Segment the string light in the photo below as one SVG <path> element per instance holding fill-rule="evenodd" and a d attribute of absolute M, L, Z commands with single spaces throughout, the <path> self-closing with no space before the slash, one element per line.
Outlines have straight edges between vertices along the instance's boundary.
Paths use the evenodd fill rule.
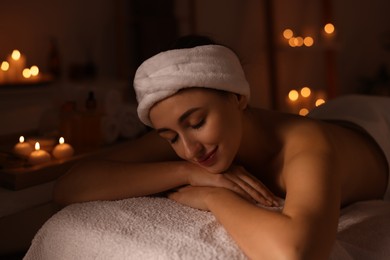
<path fill-rule="evenodd" d="M 310 96 L 311 94 L 311 89 L 308 87 L 303 87 L 300 92 L 302 96 L 306 98 Z"/>
<path fill-rule="evenodd" d="M 306 116 L 309 112 L 309 110 L 305 108 L 302 108 L 301 110 L 300 108 L 299 115 L 304 116 Z"/>
<path fill-rule="evenodd" d="M 314 39 L 312 37 L 308 36 L 304 38 L 304 45 L 308 47 L 311 47 L 314 43 Z"/>
<path fill-rule="evenodd" d="M 316 100 L 315 105 L 317 107 L 325 103 L 325 100 L 321 98 L 320 98 Z"/>
<path fill-rule="evenodd" d="M 283 32 L 283 36 L 285 39 L 289 39 L 293 37 L 294 34 L 292 30 L 290 29 L 285 29 Z"/>
<path fill-rule="evenodd" d="M 299 94 L 297 90 L 291 90 L 288 95 L 288 97 L 291 101 L 295 101 L 298 100 L 299 96 Z"/>
<path fill-rule="evenodd" d="M 331 23 L 327 23 L 324 27 L 324 29 L 325 33 L 329 34 L 333 34 L 335 30 L 335 28 L 333 24 Z"/>

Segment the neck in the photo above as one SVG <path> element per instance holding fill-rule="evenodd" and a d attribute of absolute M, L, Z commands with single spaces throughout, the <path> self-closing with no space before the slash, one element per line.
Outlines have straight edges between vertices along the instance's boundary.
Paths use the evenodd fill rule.
<path fill-rule="evenodd" d="M 279 153 L 281 145 L 274 130 L 273 131 L 275 122 L 271 119 L 270 114 L 274 112 L 261 109 L 249 108 L 244 111 L 243 122 L 243 130 L 240 148 L 236 158 L 238 163 L 242 165 L 249 170 L 250 169 L 258 171 L 259 169 L 267 170 L 272 166 L 270 165 L 274 160 L 276 155 Z"/>

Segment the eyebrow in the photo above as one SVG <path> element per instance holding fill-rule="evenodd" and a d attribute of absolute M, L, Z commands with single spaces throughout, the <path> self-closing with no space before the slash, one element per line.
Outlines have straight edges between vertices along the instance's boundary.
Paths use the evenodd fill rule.
<path fill-rule="evenodd" d="M 181 123 L 193 113 L 201 108 L 197 107 L 195 107 L 190 109 L 185 112 L 179 117 L 178 122 Z M 156 130 L 159 134 L 166 131 L 172 131 L 168 128 L 160 128 Z"/>

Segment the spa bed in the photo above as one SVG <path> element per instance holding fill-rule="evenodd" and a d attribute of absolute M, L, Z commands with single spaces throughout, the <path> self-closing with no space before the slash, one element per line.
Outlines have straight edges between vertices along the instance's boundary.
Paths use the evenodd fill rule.
<path fill-rule="evenodd" d="M 211 213 L 198 210 L 187 207 L 165 198 L 155 197 L 141 197 L 115 201 L 102 201 L 74 204 L 64 208 L 47 221 L 36 235 L 24 259 L 28 260 L 75 259 L 169 259 L 247 259 L 235 243 Z M 390 259 L 390 201 L 375 200 L 356 203 L 344 208 L 341 212 L 337 236 L 332 251 L 330 259 L 372 259 L 379 260 Z M 266 208 L 270 210 L 280 210 L 280 208 Z"/>

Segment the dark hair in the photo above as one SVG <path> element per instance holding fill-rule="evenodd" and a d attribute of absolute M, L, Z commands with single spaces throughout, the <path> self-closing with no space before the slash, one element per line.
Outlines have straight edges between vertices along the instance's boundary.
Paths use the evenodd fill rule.
<path fill-rule="evenodd" d="M 210 38 L 206 36 L 205 36 L 193 34 L 189 35 L 183 36 L 175 40 L 166 50 L 180 49 L 191 48 L 199 46 L 217 44 L 215 41 Z"/>

